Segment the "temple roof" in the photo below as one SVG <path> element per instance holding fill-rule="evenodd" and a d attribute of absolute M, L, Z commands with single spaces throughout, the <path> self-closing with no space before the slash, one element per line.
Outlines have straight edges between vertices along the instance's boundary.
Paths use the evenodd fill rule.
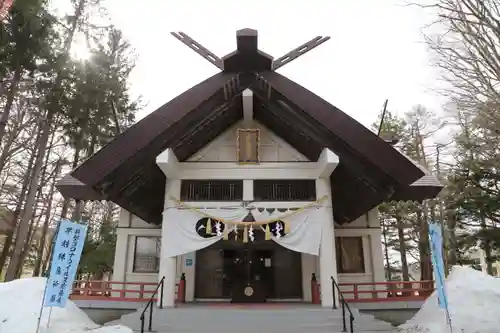
<path fill-rule="evenodd" d="M 201 55 L 223 70 L 170 101 L 122 133 L 73 171 L 63 184 L 59 183 L 57 187 L 64 196 L 84 200 L 110 200 L 146 221 L 152 223 L 160 223 L 163 209 L 166 178 L 155 162 L 156 157 L 166 149 L 171 148 L 182 163 L 238 121 L 243 118 L 242 93 L 247 88 L 253 91 L 254 105 L 254 119 L 272 131 L 313 162 L 317 160 L 323 148 L 328 148 L 339 156 L 340 164 L 331 175 L 333 210 L 335 219 L 339 224 L 351 221 L 382 202 L 398 196 L 418 200 L 436 196 L 443 186 L 410 186 L 427 174 L 422 169 L 368 129 L 337 108 L 293 81 L 277 73 L 272 69 L 281 66 L 269 56 L 257 49 L 257 36 L 254 30 L 249 29 L 237 34 L 238 49 L 221 59 L 213 55 Z M 315 43 L 322 43 L 325 39 L 317 37 Z"/>

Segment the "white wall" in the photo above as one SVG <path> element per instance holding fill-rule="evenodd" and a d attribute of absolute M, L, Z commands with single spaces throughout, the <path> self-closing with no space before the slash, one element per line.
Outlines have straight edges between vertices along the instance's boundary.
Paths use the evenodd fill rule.
<path fill-rule="evenodd" d="M 359 236 L 363 238 L 363 247 L 365 263 L 365 273 L 347 274 L 338 273 L 338 283 L 382 282 L 385 280 L 380 228 L 377 229 L 378 221 L 375 208 L 368 215 L 368 221 L 365 215 L 349 224 L 341 226 L 335 225 L 335 237 L 350 236 Z M 160 236 L 161 230 L 146 223 L 137 218 L 131 221 L 136 221 L 132 228 L 126 227 L 119 228 L 117 232 L 117 250 L 115 254 L 115 262 L 113 276 L 113 281 L 142 282 L 151 282 L 156 283 L 158 279 L 158 274 L 132 273 L 135 241 L 136 236 Z M 181 273 L 186 273 L 186 301 L 194 301 L 194 289 L 196 256 L 192 253 L 178 257 L 176 280 L 180 278 Z M 312 273 L 316 273 L 318 280 L 320 271 L 318 257 L 312 255 L 302 254 L 302 273 L 303 295 L 304 301 L 311 301 L 311 291 L 310 282 Z M 122 209 L 120 225 L 128 225 L 129 213 Z M 192 266 L 186 266 L 186 259 L 191 262 Z M 144 226 L 145 223 L 148 227 L 141 229 L 137 226 Z M 347 291 L 351 288 L 342 288 Z M 114 289 L 120 289 L 117 285 Z M 371 228 L 366 228 L 367 224 Z"/>
<path fill-rule="evenodd" d="M 253 121 L 247 128 L 256 128 L 260 129 L 260 147 L 259 154 L 261 162 L 287 162 L 310 161 L 305 157 L 279 137 L 257 122 Z M 245 128 L 241 121 L 226 131 L 213 141 L 190 158 L 189 161 L 210 162 L 218 161 L 219 162 L 236 162 L 237 128 Z"/>
<path fill-rule="evenodd" d="M 375 208 L 352 222 L 340 226 L 336 225 L 335 232 L 335 237 L 362 237 L 363 250 L 365 269 L 365 273 L 338 274 L 339 283 L 362 283 L 385 282 L 385 274 L 383 258 L 380 223 L 378 217 L 378 209 Z M 363 287 L 359 286 L 359 290 L 372 290 L 373 286 L 369 285 Z M 372 297 L 371 294 L 360 295 L 360 297 Z M 352 291 L 352 288 L 343 288 L 347 291 Z M 384 289 L 385 285 L 377 288 Z M 353 296 L 350 293 L 348 297 Z M 382 297 L 381 293 L 378 297 Z"/>
<path fill-rule="evenodd" d="M 129 212 L 122 208 L 120 214 L 120 218 L 117 230 L 117 237 L 112 280 L 118 282 L 145 282 L 158 283 L 158 273 L 134 273 L 133 268 L 135 248 L 135 239 L 139 236 L 151 236 L 160 237 L 161 233 L 160 227 L 155 225 L 150 224 L 129 213 Z M 135 285 L 126 285 L 126 289 L 121 285 L 115 284 L 112 289 L 118 289 L 137 290 L 139 287 Z M 126 297 L 137 297 L 138 293 L 128 293 Z M 147 288 L 154 289 L 154 286 Z M 114 296 L 119 296 L 116 292 Z"/>
<path fill-rule="evenodd" d="M 233 126 L 189 159 L 190 162 L 236 162 L 237 128 L 256 128 L 260 129 L 260 162 L 305 162 L 310 161 L 283 140 L 262 125 L 254 121 L 247 122 L 245 124 L 241 121 Z M 190 253 L 179 258 L 178 263 L 178 276 L 183 271 L 186 276 L 186 300 L 190 301 L 194 300 L 194 289 L 196 257 L 194 253 Z M 302 264 L 303 268 L 303 293 L 310 301 L 310 277 L 314 270 L 316 265 L 314 256 L 309 256 L 310 258 L 303 258 Z M 243 200 L 253 200 L 253 184 L 251 180 L 244 180 Z M 298 202 L 290 203 L 279 202 L 284 208 L 293 205 L 297 206 Z M 186 259 L 191 259 L 193 264 L 189 267 L 186 266 Z M 273 203 L 266 203 L 269 207 L 277 205 Z M 193 204 L 204 205 L 199 202 Z"/>
<path fill-rule="evenodd" d="M 116 281 L 139 282 L 157 282 L 159 275 L 155 274 L 133 273 L 133 258 L 135 250 L 135 236 L 161 236 L 161 228 L 147 223 L 123 209 L 121 211 L 117 240 L 113 278 Z M 287 162 L 308 161 L 306 158 L 289 145 L 266 128 L 255 122 L 250 122 L 249 128 L 260 128 L 260 157 L 262 162 Z M 189 161 L 208 162 L 217 161 L 221 162 L 236 161 L 236 129 L 244 127 L 241 121 L 229 129 L 193 156 Z M 177 264 L 176 281 L 180 278 L 181 273 L 186 273 L 186 299 L 189 301 L 194 299 L 195 260 L 194 254 L 188 254 L 177 258 Z M 244 181 L 244 200 L 253 200 L 252 181 Z M 193 265 L 186 268 L 186 258 L 192 259 Z M 285 206 L 289 203 L 279 203 Z M 293 179 L 293 173 L 289 176 Z"/>
<path fill-rule="evenodd" d="M 382 251 L 381 232 L 378 220 L 378 211 L 374 209 L 351 223 L 341 226 L 335 225 L 335 237 L 350 236 L 361 236 L 363 240 L 363 245 L 365 264 L 365 274 L 338 274 L 339 283 L 380 282 L 385 280 Z M 158 227 L 147 223 L 134 216 L 122 209 L 118 233 L 113 280 L 118 281 L 158 282 L 158 274 L 140 274 L 132 272 L 135 237 L 139 235 L 148 236 L 159 236 L 162 231 Z M 246 128 L 260 128 L 260 158 L 262 162 L 308 162 L 307 158 L 302 155 L 276 135 L 261 125 L 252 121 Z M 190 158 L 190 162 L 236 162 L 236 129 L 244 127 L 242 121 L 231 128 Z M 183 271 L 186 275 L 186 300 L 191 302 L 194 298 L 195 263 L 195 254 L 191 253 L 177 258 L 177 271 L 176 275 L 177 281 Z M 311 301 L 310 279 L 313 272 L 317 274 L 318 282 L 320 277 L 318 257 L 302 254 L 302 260 L 303 290 L 304 300 Z M 244 200 L 253 200 L 252 184 L 251 180 L 244 180 Z M 186 267 L 186 259 L 192 259 L 192 266 Z M 286 173 L 287 164 L 283 163 L 283 167 Z M 278 203 L 284 207 L 290 203 L 288 203 Z M 266 203 L 273 207 L 276 203 Z M 290 172 L 290 178 L 293 178 L 293 172 Z M 299 203 L 293 202 L 294 207 Z"/>
<path fill-rule="evenodd" d="M 307 254 L 302 254 L 302 274 L 303 296 L 303 300 L 308 302 L 312 301 L 311 286 L 311 278 L 313 273 L 315 272 L 318 284 L 320 280 L 319 271 L 319 262 L 318 257 L 313 255 Z"/>
<path fill-rule="evenodd" d="M 362 283 L 385 282 L 385 276 L 381 237 L 381 232 L 378 217 L 378 211 L 376 208 L 351 223 L 342 226 L 336 225 L 334 231 L 336 237 L 362 237 L 363 251 L 365 267 L 365 273 L 355 273 L 349 274 L 341 273 L 337 273 L 339 283 Z M 302 254 L 302 269 L 303 291 L 304 301 L 311 301 L 311 287 L 310 283 L 312 273 L 315 273 L 319 283 L 319 275 L 320 271 L 319 258 L 311 255 Z M 373 286 L 360 286 L 358 290 L 372 290 Z M 352 287 L 341 287 L 345 291 L 352 291 Z M 360 297 L 372 297 L 372 294 L 360 294 Z M 378 297 L 384 297 L 385 293 L 378 293 Z M 386 288 L 384 285 L 377 288 L 382 290 Z M 346 297 L 351 298 L 353 294 L 346 294 Z"/>

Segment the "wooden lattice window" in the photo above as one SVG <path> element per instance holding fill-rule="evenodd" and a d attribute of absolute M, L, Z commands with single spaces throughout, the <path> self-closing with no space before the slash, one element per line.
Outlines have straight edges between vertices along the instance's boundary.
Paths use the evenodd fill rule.
<path fill-rule="evenodd" d="M 296 179 L 288 180 L 285 179 L 281 180 L 254 180 L 254 199 L 257 201 L 313 201 L 317 200 L 316 195 L 316 184 L 315 180 L 304 180 Z"/>
<path fill-rule="evenodd" d="M 259 155 L 260 133 L 260 129 L 237 129 L 237 162 L 241 164 L 254 164 L 259 163 Z"/>
<path fill-rule="evenodd" d="M 243 197 L 243 180 L 181 180 L 181 192 L 180 199 L 183 201 L 241 201 Z"/>

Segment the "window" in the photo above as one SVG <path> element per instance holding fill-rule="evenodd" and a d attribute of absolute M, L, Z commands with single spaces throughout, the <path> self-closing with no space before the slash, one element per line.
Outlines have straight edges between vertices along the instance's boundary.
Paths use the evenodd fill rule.
<path fill-rule="evenodd" d="M 182 180 L 181 185 L 181 191 L 180 200 L 185 201 L 241 201 L 243 196 L 243 181 L 241 180 Z"/>
<path fill-rule="evenodd" d="M 136 237 L 135 244 L 135 248 L 133 270 L 134 273 L 159 273 L 160 252 L 161 253 L 160 237 Z"/>
<path fill-rule="evenodd" d="M 259 147 L 260 133 L 259 129 L 237 129 L 237 162 L 243 164 L 254 164 L 259 163 Z"/>
<path fill-rule="evenodd" d="M 316 201 L 316 184 L 315 180 L 296 180 L 298 179 L 288 180 L 254 180 L 254 199 L 257 201 Z"/>
<path fill-rule="evenodd" d="M 338 273 L 365 273 L 365 269 L 364 260 L 363 250 L 362 237 L 336 237 L 336 245 L 337 267 Z"/>

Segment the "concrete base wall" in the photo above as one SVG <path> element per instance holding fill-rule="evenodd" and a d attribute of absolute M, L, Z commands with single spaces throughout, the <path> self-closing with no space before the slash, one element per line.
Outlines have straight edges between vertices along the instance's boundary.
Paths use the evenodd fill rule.
<path fill-rule="evenodd" d="M 423 305 L 424 301 L 418 301 L 403 301 L 385 302 L 351 303 L 352 306 L 360 311 L 360 312 L 372 315 L 377 319 L 388 322 L 396 326 L 403 324 L 417 313 Z"/>
<path fill-rule="evenodd" d="M 130 313 L 136 311 L 131 309 L 104 309 L 86 308 L 82 308 L 82 311 L 86 313 L 94 322 L 100 325 L 103 325 L 107 323 L 112 321 L 119 320 L 122 316 Z"/>
<path fill-rule="evenodd" d="M 359 312 L 372 315 L 377 319 L 383 321 L 388 322 L 395 326 L 399 326 L 399 325 L 403 324 L 414 316 L 418 311 L 418 309 L 394 309 L 390 310 L 362 310 Z"/>
<path fill-rule="evenodd" d="M 408 302 L 392 302 L 370 303 L 351 303 L 352 307 L 358 309 L 360 312 L 372 315 L 377 319 L 388 322 L 396 326 L 402 324 L 414 316 L 419 310 L 423 303 L 422 301 L 412 301 Z M 77 306 L 83 311 L 95 322 L 99 324 L 104 324 L 121 318 L 121 316 L 134 312 L 146 305 L 144 303 L 124 302 L 100 301 L 74 301 Z M 308 304 L 316 309 L 320 307 Z"/>
<path fill-rule="evenodd" d="M 102 325 L 111 321 L 117 320 L 121 318 L 121 316 L 134 312 L 146 305 L 145 303 L 128 302 L 110 301 L 105 301 L 95 300 L 91 301 L 81 300 L 72 301 L 95 322 L 98 324 Z"/>
<path fill-rule="evenodd" d="M 361 310 L 360 312 L 373 315 L 376 319 L 391 323 L 396 326 L 400 325 L 404 323 L 415 315 L 418 309 L 394 309 L 392 310 Z M 106 323 L 120 319 L 124 315 L 134 312 L 137 309 L 108 309 L 86 308 L 81 308 L 92 320 L 98 324 L 103 325 Z"/>

